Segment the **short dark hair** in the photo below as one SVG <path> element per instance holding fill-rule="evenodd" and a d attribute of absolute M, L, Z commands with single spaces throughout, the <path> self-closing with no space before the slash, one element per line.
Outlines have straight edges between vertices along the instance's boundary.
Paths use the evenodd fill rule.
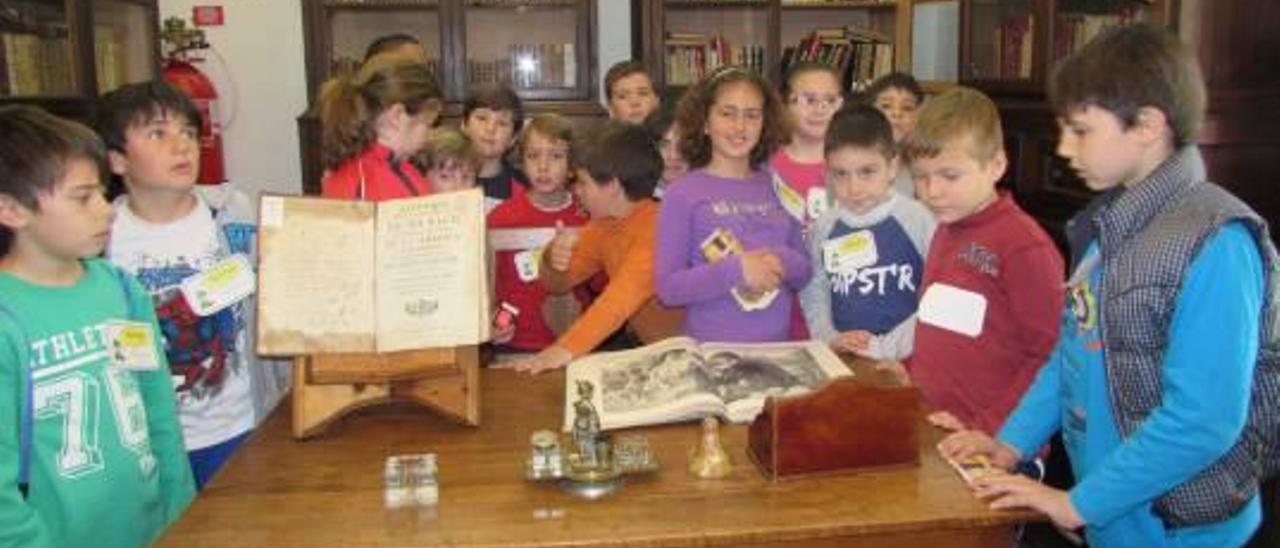
<path fill-rule="evenodd" d="M 617 178 L 629 200 L 638 201 L 652 196 L 663 169 L 663 162 L 647 131 L 640 125 L 610 120 L 601 125 L 586 138 L 579 140 L 577 156 L 580 168 L 585 170 L 595 180 L 602 183 Z"/>
<path fill-rule="evenodd" d="M 1135 24 L 1118 27 L 1105 32 L 1059 64 L 1052 76 L 1048 90 L 1050 103 L 1055 113 L 1061 116 L 1089 106 L 1096 106 L 1112 113 L 1128 128 L 1136 122 L 1139 109 L 1149 106 L 1164 113 L 1171 130 L 1175 147 L 1196 142 L 1203 121 L 1206 104 L 1205 83 L 1193 52 L 1174 34 L 1166 29 L 1148 24 Z"/>
<path fill-rule="evenodd" d="M 825 73 L 831 76 L 835 80 L 838 89 L 843 87 L 842 80 L 842 76 L 837 68 L 829 64 L 813 61 L 801 61 L 790 67 L 781 83 L 780 90 L 781 98 L 785 101 L 790 100 L 790 95 L 793 91 L 794 81 L 799 76 L 810 73 Z M 841 91 L 842 98 L 844 94 L 843 89 Z"/>
<path fill-rule="evenodd" d="M 394 33 L 381 36 L 373 40 L 367 47 L 364 57 L 364 61 L 366 62 L 376 55 L 397 49 L 402 46 L 409 45 L 422 45 L 421 41 L 417 38 L 407 33 Z"/>
<path fill-rule="evenodd" d="M 124 85 L 103 95 L 98 101 L 96 107 L 95 127 L 109 151 L 123 152 L 126 145 L 126 133 L 129 128 L 146 125 L 158 118 L 168 115 L 177 115 L 196 128 L 202 128 L 202 118 L 199 110 L 191 98 L 173 85 L 160 79 Z"/>
<path fill-rule="evenodd" d="M 66 174 L 69 161 L 80 159 L 92 161 L 101 173 L 105 171 L 105 151 L 102 141 L 91 129 L 79 123 L 54 116 L 34 106 L 15 105 L 0 107 L 0 194 L 7 195 L 31 211 L 39 211 L 39 197 L 54 192 L 58 183 Z M 14 235 L 8 227 L 0 226 L 0 256 L 8 254 Z"/>
<path fill-rule="evenodd" d="M 856 104 L 839 111 L 833 118 L 824 141 L 824 153 L 829 154 L 843 147 L 853 147 L 875 149 L 890 159 L 897 155 L 891 125 L 880 109 L 864 104 Z"/>
<path fill-rule="evenodd" d="M 659 108 L 655 110 L 647 116 L 643 123 L 643 127 L 647 130 L 652 140 L 656 143 L 660 142 L 671 128 L 675 122 L 675 108 L 664 103 Z"/>
<path fill-rule="evenodd" d="M 612 87 L 618 80 L 634 74 L 643 74 L 648 77 L 652 87 L 653 78 L 645 64 L 636 60 L 625 60 L 614 64 L 606 71 L 604 89 L 607 101 L 612 99 Z"/>
<path fill-rule="evenodd" d="M 687 160 L 692 168 L 702 168 L 711 161 L 711 143 L 705 131 L 711 108 L 722 86 L 732 83 L 746 83 L 752 86 L 763 96 L 763 126 L 759 140 L 750 152 L 749 163 L 752 169 L 757 169 L 780 147 L 788 142 L 790 133 L 786 112 L 778 95 L 758 73 L 740 66 L 727 65 L 721 67 L 689 88 L 681 99 L 677 107 L 676 121 L 680 134 L 678 147 L 682 156 Z"/>
<path fill-rule="evenodd" d="M 477 87 L 470 92 L 464 101 L 462 119 L 464 124 L 474 110 L 482 108 L 497 111 L 507 110 L 511 112 L 514 131 L 519 132 L 523 127 L 524 111 L 522 103 L 519 97 L 510 87 L 498 84 Z"/>
<path fill-rule="evenodd" d="M 891 72 L 875 79 L 867 89 L 865 97 L 870 102 L 874 103 L 878 96 L 883 92 L 890 89 L 900 89 L 911 93 L 919 104 L 925 100 L 925 92 L 919 83 L 912 75 L 902 72 Z"/>

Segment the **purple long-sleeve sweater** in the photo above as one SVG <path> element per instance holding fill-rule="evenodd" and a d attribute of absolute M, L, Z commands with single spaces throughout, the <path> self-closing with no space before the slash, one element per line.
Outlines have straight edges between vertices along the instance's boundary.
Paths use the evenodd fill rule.
<path fill-rule="evenodd" d="M 795 292 L 804 287 L 811 275 L 800 226 L 782 207 L 772 189 L 768 173 L 760 170 L 743 179 L 719 177 L 696 169 L 667 187 L 659 214 L 656 280 L 658 296 L 666 306 L 686 306 L 686 330 L 688 335 L 701 341 L 763 342 L 787 340 Z M 718 228 L 728 230 L 740 241 L 745 251 L 764 249 L 773 253 L 782 261 L 785 271 L 781 292 L 766 309 L 745 312 L 729 292 L 744 284 L 740 257 L 732 257 L 709 264 L 700 245 Z"/>

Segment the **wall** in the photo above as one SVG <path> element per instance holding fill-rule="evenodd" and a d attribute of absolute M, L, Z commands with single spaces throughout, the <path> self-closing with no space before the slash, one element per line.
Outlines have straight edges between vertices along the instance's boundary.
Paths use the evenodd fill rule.
<path fill-rule="evenodd" d="M 223 5 L 226 25 L 205 28 L 207 38 L 216 53 L 208 53 L 206 62 L 198 66 L 214 81 L 223 100 L 221 104 L 226 167 L 229 181 L 248 189 L 286 193 L 300 193 L 301 168 L 295 119 L 306 107 L 301 0 L 159 0 L 161 19 L 171 16 L 181 16 L 189 22 L 193 5 Z"/>

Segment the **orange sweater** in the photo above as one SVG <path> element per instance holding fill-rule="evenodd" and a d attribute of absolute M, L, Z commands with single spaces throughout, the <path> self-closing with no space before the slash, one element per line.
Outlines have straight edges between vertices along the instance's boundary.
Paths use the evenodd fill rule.
<path fill-rule="evenodd" d="M 638 338 L 646 344 L 683 333 L 683 310 L 663 307 L 656 300 L 654 282 L 654 258 L 656 243 L 658 204 L 647 199 L 637 203 L 631 213 L 625 218 L 594 219 L 582 230 L 567 271 L 556 271 L 546 263 L 550 254 L 544 254 L 544 264 L 540 271 L 541 280 L 552 293 L 563 293 L 586 281 L 603 269 L 610 281 L 600 295 L 556 343 L 577 357 L 589 352 L 626 322 Z"/>

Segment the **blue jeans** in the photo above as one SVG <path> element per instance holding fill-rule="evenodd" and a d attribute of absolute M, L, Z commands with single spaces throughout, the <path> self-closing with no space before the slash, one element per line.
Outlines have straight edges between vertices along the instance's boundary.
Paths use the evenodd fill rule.
<path fill-rule="evenodd" d="M 249 430 L 226 441 L 204 448 L 188 452 L 189 459 L 196 484 L 197 489 L 201 489 L 206 482 L 213 476 L 222 465 L 249 436 L 253 430 Z"/>

